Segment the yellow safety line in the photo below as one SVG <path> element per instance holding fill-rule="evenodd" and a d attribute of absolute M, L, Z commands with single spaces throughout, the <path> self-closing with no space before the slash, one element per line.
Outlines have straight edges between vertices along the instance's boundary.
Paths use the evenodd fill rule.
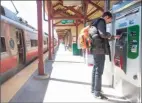
<path fill-rule="evenodd" d="M 20 91 L 20 89 L 30 77 L 37 69 L 38 67 L 38 59 L 35 60 L 35 61 L 30 64 L 18 73 L 3 84 L 1 86 L 1 103 L 9 102 L 18 91 L 19 89 Z M 44 61 L 48 56 L 48 51 L 45 55 L 44 53 Z"/>

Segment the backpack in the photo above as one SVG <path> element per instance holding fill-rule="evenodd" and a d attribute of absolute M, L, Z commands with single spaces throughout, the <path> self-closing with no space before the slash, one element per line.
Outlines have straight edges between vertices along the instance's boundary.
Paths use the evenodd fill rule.
<path fill-rule="evenodd" d="M 95 48 L 97 46 L 95 46 L 97 41 L 98 41 L 102 40 L 101 36 L 99 34 L 97 27 L 97 25 L 100 21 L 101 20 L 105 21 L 101 18 L 94 20 L 93 21 L 89 29 L 89 33 L 88 31 L 91 42 L 91 48 Z"/>

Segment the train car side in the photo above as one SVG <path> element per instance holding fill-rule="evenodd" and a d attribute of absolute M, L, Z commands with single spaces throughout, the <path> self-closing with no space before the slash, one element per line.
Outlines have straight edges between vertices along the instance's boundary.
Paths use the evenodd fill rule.
<path fill-rule="evenodd" d="M 38 56 L 38 40 L 37 33 L 34 33 L 26 31 L 25 34 L 26 42 L 25 40 L 26 46 L 26 62 L 28 62 L 34 59 Z M 45 53 L 47 50 L 47 38 L 48 40 L 47 36 L 43 35 L 43 52 Z"/>
<path fill-rule="evenodd" d="M 0 64 L 1 68 L 0 73 L 1 73 L 0 80 L 2 83 L 15 74 L 19 71 L 26 65 L 32 61 L 36 58 L 37 58 L 38 52 L 37 39 L 37 32 L 30 28 L 17 22 L 11 20 L 3 16 L 0 17 L 2 17 L 1 22 L 1 38 L 0 36 L 1 42 L 1 57 Z M 43 49 L 45 53 L 47 50 L 47 42 L 48 44 L 47 38 L 48 40 L 47 36 L 43 35 L 44 42 L 43 43 Z"/>
<path fill-rule="evenodd" d="M 1 81 L 3 81 L 3 78 L 7 78 L 5 76 L 10 73 L 9 72 L 11 72 L 11 75 L 8 75 L 7 77 L 10 77 L 15 71 L 13 71 L 13 69 L 17 67 L 18 64 L 18 58 L 17 58 L 17 46 L 15 45 L 16 39 L 15 36 L 13 34 L 15 30 L 15 28 L 12 25 L 8 24 L 9 23 L 3 20 L 3 21 L 1 21 L 1 37 L 0 38 L 1 38 L 1 60 L 0 60 L 1 70 L 0 73 L 1 73 Z M 12 70 L 13 72 L 11 72 Z M 3 78 L 2 77 L 3 77 Z"/>

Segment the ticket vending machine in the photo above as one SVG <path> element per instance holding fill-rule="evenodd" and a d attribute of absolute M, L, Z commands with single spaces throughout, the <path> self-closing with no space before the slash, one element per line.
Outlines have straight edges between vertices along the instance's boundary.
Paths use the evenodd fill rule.
<path fill-rule="evenodd" d="M 127 97 L 129 94 L 129 98 L 131 94 L 135 103 L 137 98 L 139 100 L 140 100 L 139 96 L 140 94 L 141 82 L 141 78 L 142 60 L 142 43 L 141 24 L 141 5 L 138 1 L 137 3 L 133 3 L 132 5 L 127 6 L 116 12 L 113 12 L 115 16 L 115 19 L 113 23 L 112 29 L 113 31 L 114 29 L 113 34 L 118 35 L 120 35 L 120 38 L 115 40 L 115 42 L 113 46 L 114 50 L 113 58 L 114 76 L 114 86 L 115 88 L 118 84 L 121 85 L 123 95 Z M 121 84 L 118 83 L 122 82 L 121 83 Z M 135 99 L 133 98 L 136 97 Z M 120 89 L 119 90 L 120 92 Z"/>
<path fill-rule="evenodd" d="M 125 28 L 123 29 L 118 29 L 116 32 L 116 34 L 120 36 L 120 38 L 116 40 L 115 46 L 115 50 L 114 61 L 115 65 L 119 67 L 126 73 L 126 67 L 127 63 L 126 65 L 127 61 L 127 29 Z"/>
<path fill-rule="evenodd" d="M 141 47 L 140 49 L 141 42 L 140 27 L 139 18 L 135 17 L 139 15 L 136 15 L 136 13 L 138 13 L 140 9 L 138 8 L 133 11 L 129 12 L 127 12 L 131 14 L 132 15 L 125 14 L 124 17 L 118 18 L 115 23 L 115 28 L 116 26 L 115 33 L 115 34 L 120 36 L 120 38 L 116 40 L 115 45 L 115 49 L 114 62 L 115 66 L 119 67 L 126 75 L 130 80 L 134 80 L 133 83 L 138 85 L 138 75 L 140 71 L 141 65 Z M 138 19 L 133 19 L 136 18 Z M 134 13 L 131 13 L 132 12 Z"/>

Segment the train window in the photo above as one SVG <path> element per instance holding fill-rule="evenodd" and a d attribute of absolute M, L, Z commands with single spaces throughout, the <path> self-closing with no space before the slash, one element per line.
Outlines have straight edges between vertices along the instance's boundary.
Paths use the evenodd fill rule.
<path fill-rule="evenodd" d="M 6 52 L 6 48 L 5 39 L 4 37 L 0 37 L 0 52 Z"/>
<path fill-rule="evenodd" d="M 37 40 L 31 40 L 31 47 L 36 47 L 37 45 Z"/>
<path fill-rule="evenodd" d="M 1 6 L 0 5 L 1 10 L 1 14 L 5 16 L 5 11 L 3 7 Z"/>

